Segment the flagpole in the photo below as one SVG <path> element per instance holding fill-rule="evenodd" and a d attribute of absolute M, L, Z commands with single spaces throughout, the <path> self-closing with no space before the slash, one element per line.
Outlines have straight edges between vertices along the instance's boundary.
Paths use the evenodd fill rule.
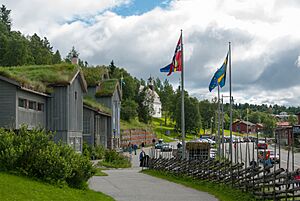
<path fill-rule="evenodd" d="M 232 146 L 232 94 L 231 81 L 232 83 L 231 78 L 231 42 L 229 42 L 229 83 L 230 99 L 230 154 L 231 168 L 229 169 L 231 169 L 230 173 L 231 171 L 232 187 L 233 185 L 233 171 L 232 167 L 233 163 Z"/>
<path fill-rule="evenodd" d="M 232 153 L 232 94 L 231 81 L 232 83 L 231 76 L 231 42 L 229 42 L 229 82 L 230 98 L 230 146 L 231 160 L 231 164 L 233 160 Z"/>
<path fill-rule="evenodd" d="M 181 31 L 181 49 L 182 53 L 181 56 L 182 65 L 181 74 L 181 103 L 182 101 L 181 108 L 181 124 L 182 136 L 183 154 L 183 158 L 184 160 L 186 156 L 185 150 L 186 152 L 185 135 L 185 123 L 184 106 L 184 68 L 183 51 L 183 44 L 182 29 Z"/>
<path fill-rule="evenodd" d="M 218 146 L 218 154 L 219 158 L 221 156 L 220 151 L 220 120 L 221 122 L 220 118 L 221 120 L 220 115 L 220 86 L 218 82 L 218 142 L 217 140 Z"/>

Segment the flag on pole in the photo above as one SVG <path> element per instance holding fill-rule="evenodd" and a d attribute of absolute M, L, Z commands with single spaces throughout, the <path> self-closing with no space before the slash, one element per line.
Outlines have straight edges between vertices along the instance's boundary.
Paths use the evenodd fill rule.
<path fill-rule="evenodd" d="M 228 59 L 228 53 L 227 55 L 222 66 L 216 71 L 210 83 L 209 88 L 210 93 L 215 87 L 219 85 L 222 88 L 225 84 L 226 78 L 226 74 Z"/>
<path fill-rule="evenodd" d="M 167 76 L 171 75 L 173 73 L 171 72 L 182 71 L 182 67 L 183 63 L 182 58 L 182 36 L 181 34 L 177 44 L 172 61 L 172 63 L 160 69 L 160 72 L 168 72 Z"/>

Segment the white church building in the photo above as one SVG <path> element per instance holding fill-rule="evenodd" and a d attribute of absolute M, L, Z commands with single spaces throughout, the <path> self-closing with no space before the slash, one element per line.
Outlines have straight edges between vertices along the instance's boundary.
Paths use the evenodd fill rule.
<path fill-rule="evenodd" d="M 162 116 L 162 106 L 159 95 L 157 93 L 154 88 L 154 82 L 152 77 L 151 76 L 148 80 L 148 88 L 146 90 L 146 96 L 153 98 L 153 111 L 151 115 L 153 117 L 157 118 L 161 118 Z M 140 86 L 140 90 L 141 92 L 144 88 L 144 86 Z"/>

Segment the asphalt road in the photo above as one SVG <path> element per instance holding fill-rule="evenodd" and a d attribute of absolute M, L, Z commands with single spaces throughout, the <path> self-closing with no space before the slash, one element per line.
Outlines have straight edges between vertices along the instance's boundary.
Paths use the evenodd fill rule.
<path fill-rule="evenodd" d="M 199 191 L 174 183 L 147 175 L 140 172 L 139 162 L 138 158 L 140 151 L 139 149 L 137 155 L 132 155 L 132 160 L 133 168 L 125 169 L 104 170 L 109 175 L 100 177 L 96 176 L 92 177 L 89 181 L 89 187 L 96 191 L 100 191 L 113 197 L 118 201 L 186 201 L 217 201 L 218 199 L 208 193 Z M 145 149 L 146 154 L 150 154 L 150 149 Z"/>
<path fill-rule="evenodd" d="M 248 145 L 247 158 L 246 155 L 246 151 L 247 143 L 245 142 L 243 143 L 239 143 L 237 144 L 238 148 L 233 148 L 233 159 L 234 163 L 236 160 L 235 158 L 236 152 L 238 152 L 238 156 L 237 158 L 240 163 L 242 161 L 241 160 L 249 165 L 249 160 L 257 160 L 257 150 L 258 149 L 254 148 L 254 158 L 253 155 L 253 143 L 249 141 Z M 280 152 L 280 154 L 278 145 L 272 144 L 273 145 L 269 145 L 268 149 L 273 150 L 275 153 L 275 146 L 276 148 L 276 152 L 277 154 L 278 152 L 280 156 L 280 165 L 278 164 L 277 163 L 276 167 L 280 167 L 285 169 L 289 169 L 289 172 L 293 170 L 292 156 L 292 152 L 291 150 L 289 154 L 287 150 L 286 150 L 281 147 Z M 300 167 L 300 153 L 294 153 L 294 170 L 295 170 Z M 225 143 L 226 147 L 225 149 L 227 153 L 227 157 L 228 157 L 229 143 Z M 288 162 L 289 160 L 289 164 L 288 166 Z"/>

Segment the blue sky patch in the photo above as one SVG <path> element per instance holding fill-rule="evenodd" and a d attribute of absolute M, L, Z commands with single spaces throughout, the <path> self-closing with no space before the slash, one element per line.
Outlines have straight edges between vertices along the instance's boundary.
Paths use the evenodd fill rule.
<path fill-rule="evenodd" d="M 156 7 L 166 8 L 170 4 L 171 0 L 131 0 L 133 1 L 129 4 L 114 8 L 112 11 L 119 15 L 123 16 L 140 15 L 147 12 L 152 10 Z"/>

